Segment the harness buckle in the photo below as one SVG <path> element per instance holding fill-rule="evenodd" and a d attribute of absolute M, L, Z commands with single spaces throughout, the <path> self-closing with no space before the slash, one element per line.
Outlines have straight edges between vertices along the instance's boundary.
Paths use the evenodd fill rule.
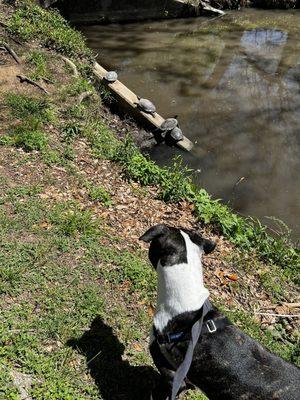
<path fill-rule="evenodd" d="M 209 320 L 206 322 L 206 326 L 207 328 L 209 333 L 213 333 L 217 331 L 217 328 L 213 320 Z"/>

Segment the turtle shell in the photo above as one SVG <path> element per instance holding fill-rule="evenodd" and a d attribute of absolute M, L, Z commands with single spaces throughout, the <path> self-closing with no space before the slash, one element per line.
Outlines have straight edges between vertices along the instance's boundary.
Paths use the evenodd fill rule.
<path fill-rule="evenodd" d="M 115 82 L 118 78 L 118 76 L 117 72 L 113 71 L 108 71 L 105 76 L 105 80 L 106 80 L 111 83 Z"/>
<path fill-rule="evenodd" d="M 156 108 L 154 104 L 149 100 L 148 99 L 140 98 L 138 102 L 138 105 L 141 109 L 143 111 L 151 114 L 156 112 Z"/>
<path fill-rule="evenodd" d="M 161 124 L 160 129 L 164 131 L 168 131 L 173 130 L 176 126 L 177 128 L 178 122 L 176 118 L 175 118 L 168 118 Z"/>
<path fill-rule="evenodd" d="M 176 127 L 170 131 L 170 135 L 172 139 L 176 142 L 177 142 L 183 139 L 184 138 L 183 133 L 181 129 L 177 127 Z"/>

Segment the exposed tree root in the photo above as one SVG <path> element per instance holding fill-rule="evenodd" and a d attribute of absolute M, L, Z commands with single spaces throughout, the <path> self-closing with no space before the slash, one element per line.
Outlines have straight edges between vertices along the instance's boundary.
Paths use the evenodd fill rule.
<path fill-rule="evenodd" d="M 26 82 L 38 88 L 46 94 L 49 94 L 49 92 L 42 86 L 36 82 L 27 77 L 28 76 L 22 75 L 17 75 L 17 76 L 20 80 L 21 83 Z"/>

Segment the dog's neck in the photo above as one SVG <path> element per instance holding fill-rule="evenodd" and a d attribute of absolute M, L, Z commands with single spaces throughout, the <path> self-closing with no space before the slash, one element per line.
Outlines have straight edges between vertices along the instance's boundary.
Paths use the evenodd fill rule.
<path fill-rule="evenodd" d="M 201 258 L 201 252 L 198 246 L 193 243 L 185 232 L 180 231 L 185 240 L 187 255 L 187 263 L 183 263 L 170 266 L 162 266 L 159 262 L 157 267 L 158 281 L 157 311 L 154 317 L 154 325 L 157 330 L 162 332 L 170 320 L 178 315 L 187 312 L 191 312 L 200 309 L 209 295 L 208 289 L 204 288 Z"/>

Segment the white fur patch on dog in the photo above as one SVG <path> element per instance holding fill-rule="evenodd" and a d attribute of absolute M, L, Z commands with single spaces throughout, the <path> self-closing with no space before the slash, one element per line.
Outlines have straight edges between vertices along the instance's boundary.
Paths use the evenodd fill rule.
<path fill-rule="evenodd" d="M 187 264 L 185 263 L 169 266 L 162 267 L 159 261 L 157 268 L 158 280 L 157 309 L 154 318 L 154 325 L 157 330 L 161 332 L 166 326 L 171 319 L 180 314 L 191 311 L 195 311 L 201 308 L 206 300 L 209 296 L 209 291 L 204 287 L 203 280 L 202 264 L 201 259 L 203 253 L 199 247 L 191 241 L 190 237 L 185 232 L 180 231 L 185 241 L 187 253 Z"/>

